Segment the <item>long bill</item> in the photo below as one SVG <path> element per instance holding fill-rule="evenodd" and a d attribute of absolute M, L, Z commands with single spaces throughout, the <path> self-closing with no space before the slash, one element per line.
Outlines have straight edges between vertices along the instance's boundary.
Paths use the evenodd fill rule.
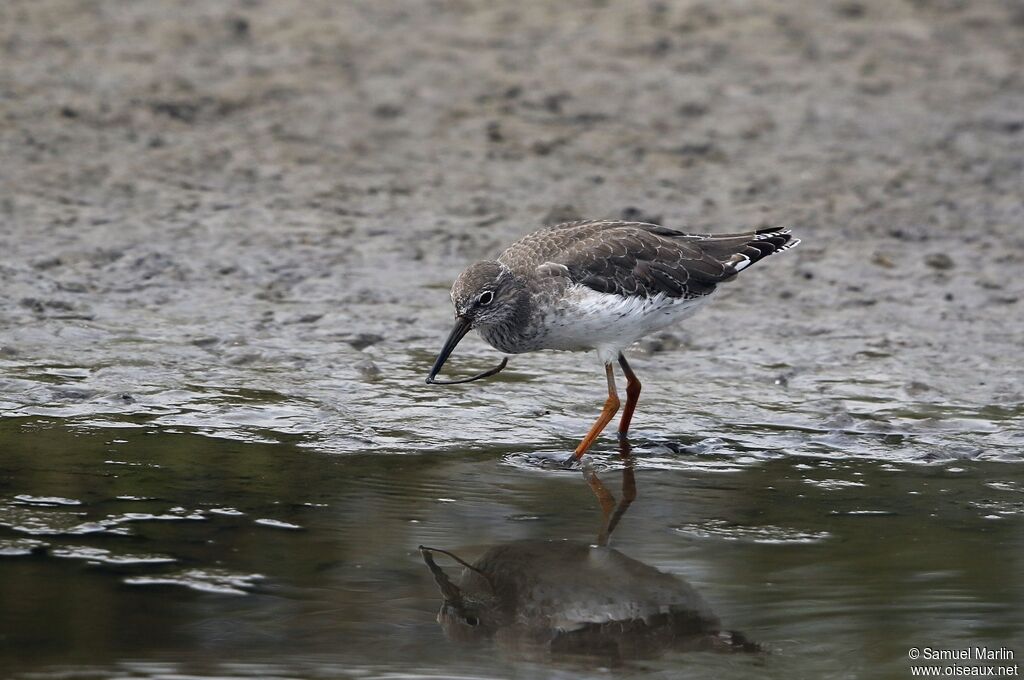
<path fill-rule="evenodd" d="M 462 608 L 463 604 L 461 591 L 449 578 L 445 572 L 437 565 L 433 558 L 432 554 L 436 549 L 419 546 L 422 557 L 426 565 L 431 572 L 439 589 L 444 597 L 445 601 L 458 608 Z M 451 554 L 444 551 L 436 551 L 446 554 Z M 458 558 L 454 558 L 460 562 L 463 562 Z"/>
<path fill-rule="evenodd" d="M 435 378 L 447 360 L 458 344 L 471 328 L 471 323 L 467 318 L 459 316 L 453 329 L 446 340 L 437 357 L 426 380 L 426 384 L 454 384 L 467 383 L 494 375 L 504 369 L 507 364 L 507 357 L 503 358 L 498 366 L 471 377 L 454 380 L 439 380 Z"/>
<path fill-rule="evenodd" d="M 436 552 L 448 556 L 466 568 L 480 575 L 487 583 L 493 592 L 495 588 L 490 576 L 479 568 L 467 562 L 454 553 L 444 550 L 420 545 L 418 549 L 426 564 L 432 573 L 445 598 L 450 600 L 461 599 L 461 592 L 450 580 L 442 569 L 433 560 L 432 553 Z"/>

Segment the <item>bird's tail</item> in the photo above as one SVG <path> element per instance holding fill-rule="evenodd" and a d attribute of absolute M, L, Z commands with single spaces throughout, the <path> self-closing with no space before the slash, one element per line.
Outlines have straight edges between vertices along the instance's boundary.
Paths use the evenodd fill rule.
<path fill-rule="evenodd" d="M 710 235 L 699 242 L 704 251 L 738 272 L 768 256 L 797 246 L 801 241 L 793 236 L 790 230 L 782 227 L 771 227 L 751 232 L 736 234 Z"/>

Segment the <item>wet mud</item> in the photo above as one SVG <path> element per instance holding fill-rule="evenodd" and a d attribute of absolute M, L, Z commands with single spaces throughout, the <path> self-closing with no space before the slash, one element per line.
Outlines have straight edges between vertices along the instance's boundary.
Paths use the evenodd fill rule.
<path fill-rule="evenodd" d="M 869 442 L 886 434 L 906 441 L 891 454 L 901 459 L 1013 457 L 1020 443 L 1021 337 L 1024 148 L 1023 19 L 1013 3 L 828 3 L 739 5 L 696 3 L 583 3 L 503 8 L 471 3 L 232 3 L 188 5 L 38 2 L 5 4 L 1 31 L 3 100 L 1 192 L 3 413 L 89 419 L 130 417 L 244 436 L 254 430 L 303 435 L 316 447 L 341 452 L 373 447 L 394 452 L 487 441 L 561 447 L 579 431 L 604 389 L 592 356 L 518 356 L 496 384 L 438 390 L 420 383 L 450 321 L 446 289 L 462 266 L 541 224 L 577 217 L 647 219 L 703 232 L 785 223 L 805 240 L 799 249 L 749 271 L 687 325 L 646 342 L 636 365 L 646 388 L 637 426 L 649 437 L 732 436 L 736 428 L 789 427 L 743 443 L 792 453 L 814 439 L 839 438 L 843 453 L 888 457 Z M 483 366 L 496 353 L 467 341 L 459 359 Z M 847 446 L 846 433 L 863 434 L 864 446 Z"/>

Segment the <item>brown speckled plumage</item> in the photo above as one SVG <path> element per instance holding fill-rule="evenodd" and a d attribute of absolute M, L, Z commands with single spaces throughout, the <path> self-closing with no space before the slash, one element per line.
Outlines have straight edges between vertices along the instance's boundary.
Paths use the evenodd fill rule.
<path fill-rule="evenodd" d="M 738 273 L 737 264 L 748 265 L 770 254 L 797 244 L 788 232 L 777 227 L 739 234 L 688 234 L 664 227 L 645 223 L 612 221 L 582 221 L 558 225 L 529 234 L 502 252 L 496 260 L 524 279 L 547 276 L 564 276 L 568 282 L 581 284 L 598 292 L 627 296 L 653 296 L 661 292 L 669 297 L 694 297 L 711 293 L 717 284 L 728 280 Z"/>

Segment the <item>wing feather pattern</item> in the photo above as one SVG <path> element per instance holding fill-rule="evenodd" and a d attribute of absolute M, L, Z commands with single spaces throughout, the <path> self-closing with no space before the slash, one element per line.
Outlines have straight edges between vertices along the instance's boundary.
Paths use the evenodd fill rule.
<path fill-rule="evenodd" d="M 599 292 L 630 297 L 652 297 L 659 294 L 674 298 L 694 298 L 712 293 L 718 284 L 734 277 L 740 270 L 769 255 L 794 246 L 798 243 L 786 229 L 774 228 L 735 234 L 688 234 L 656 225 L 621 222 L 577 222 L 556 227 L 537 233 L 550 241 L 563 240 L 560 254 L 555 259 L 560 267 L 553 271 L 551 261 L 541 264 L 546 273 L 566 275 L 571 280 Z"/>

